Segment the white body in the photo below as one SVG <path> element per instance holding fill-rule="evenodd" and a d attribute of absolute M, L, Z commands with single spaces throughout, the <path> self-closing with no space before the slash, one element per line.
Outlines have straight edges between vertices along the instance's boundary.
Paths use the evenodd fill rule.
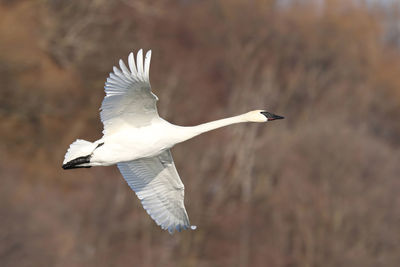
<path fill-rule="evenodd" d="M 103 137 L 95 142 L 90 142 L 79 139 L 72 143 L 65 156 L 63 164 L 63 169 L 97 166 L 107 166 L 117 164 L 129 186 L 133 189 L 148 213 L 163 229 L 167 229 L 170 233 L 191 227 L 189 221 L 184 205 L 184 187 L 177 172 L 169 149 L 175 145 L 205 132 L 232 124 L 246 122 L 265 122 L 269 120 L 284 118 L 261 110 L 252 111 L 241 115 L 210 122 L 195 126 L 186 127 L 174 125 L 159 117 L 156 107 L 157 98 L 151 91 L 149 79 L 149 74 L 151 51 L 147 52 L 144 62 L 142 49 L 137 54 L 136 64 L 132 53 L 128 56 L 129 70 L 120 59 L 120 69 L 115 67 L 107 80 L 105 87 L 106 96 L 103 101 L 101 109 L 101 119 L 104 125 Z"/>
<path fill-rule="evenodd" d="M 135 160 L 141 158 L 153 157 L 158 155 L 163 151 L 172 147 L 177 144 L 187 140 L 202 133 L 231 124 L 248 121 L 247 117 L 251 116 L 251 113 L 196 126 L 188 127 L 174 125 L 163 119 L 159 118 L 154 118 L 149 125 L 137 128 L 127 124 L 121 127 L 120 131 L 104 137 L 93 143 L 97 144 L 104 143 L 102 146 L 94 150 L 91 160 L 90 166 L 107 166 L 115 164 L 119 162 L 123 162 Z"/>
<path fill-rule="evenodd" d="M 127 125 L 121 128 L 121 131 L 104 137 L 94 143 L 105 143 L 93 152 L 90 164 L 92 166 L 106 166 L 115 164 L 119 162 L 123 162 L 135 160 L 141 158 L 153 157 L 176 144 L 178 140 L 174 140 L 170 137 L 177 137 L 179 132 L 180 127 L 173 125 L 162 119 L 154 119 L 150 125 L 137 128 Z"/>

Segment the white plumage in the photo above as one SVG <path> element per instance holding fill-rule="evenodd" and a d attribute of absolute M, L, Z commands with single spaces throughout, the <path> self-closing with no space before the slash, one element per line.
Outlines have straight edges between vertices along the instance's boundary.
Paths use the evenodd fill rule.
<path fill-rule="evenodd" d="M 137 55 L 137 67 L 136 69 L 133 53 L 130 53 L 128 60 L 130 72 L 121 59 L 119 62 L 121 70 L 116 67 L 112 67 L 114 72 L 109 75 L 105 84 L 105 91 L 106 95 L 101 106 L 101 119 L 104 125 L 104 134 L 108 135 L 118 131 L 122 124 L 129 123 L 137 127 L 150 124 L 151 118 L 158 117 L 156 106 L 157 97 L 152 93 L 149 80 L 149 72 L 151 56 L 151 51 L 146 52 L 145 67 L 143 70 L 143 53 L 140 49 Z"/>
<path fill-rule="evenodd" d="M 151 51 L 147 52 L 143 61 L 143 51 L 139 50 L 135 61 L 133 52 L 129 54 L 128 61 L 129 70 L 122 60 L 118 61 L 120 68 L 114 67 L 105 84 L 105 91 L 106 95 L 102 103 L 100 116 L 104 126 L 103 137 L 95 142 L 90 142 L 78 139 L 70 145 L 63 162 L 63 168 L 67 169 L 97 166 L 106 166 L 116 164 L 128 184 L 140 199 L 145 210 L 158 225 L 172 233 L 177 230 L 197 228 L 190 225 L 187 213 L 184 206 L 184 186 L 175 167 L 170 150 L 175 144 L 179 143 L 205 132 L 235 123 L 248 122 L 262 122 L 284 118 L 262 110 L 256 110 L 241 115 L 206 123 L 197 126 L 187 127 L 174 125 L 159 117 L 156 106 L 157 96 L 152 93 L 149 78 Z"/>
<path fill-rule="evenodd" d="M 183 229 L 188 229 L 189 225 L 189 220 L 184 205 L 184 186 L 180 179 L 175 167 L 170 151 L 166 150 L 156 157 L 139 159 L 134 161 L 118 163 L 118 167 L 120 171 L 129 185 L 141 201 L 144 208 L 152 218 L 163 229 L 168 229 L 171 233 L 175 229 L 179 231 Z"/>

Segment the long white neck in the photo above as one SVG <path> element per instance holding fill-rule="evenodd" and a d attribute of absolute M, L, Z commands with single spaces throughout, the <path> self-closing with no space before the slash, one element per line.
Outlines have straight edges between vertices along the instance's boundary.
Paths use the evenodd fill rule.
<path fill-rule="evenodd" d="M 248 114 L 243 114 L 236 116 L 222 119 L 194 126 L 179 127 L 181 131 L 181 137 L 182 139 L 178 141 L 181 142 L 192 138 L 203 133 L 216 129 L 227 126 L 233 124 L 245 122 L 249 121 L 246 116 Z"/>

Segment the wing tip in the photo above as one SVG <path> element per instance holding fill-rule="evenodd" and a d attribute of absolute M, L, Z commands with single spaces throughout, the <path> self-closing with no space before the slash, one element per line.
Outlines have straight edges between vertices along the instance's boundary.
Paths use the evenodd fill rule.
<path fill-rule="evenodd" d="M 166 230 L 170 233 L 169 234 L 173 235 L 176 232 L 174 231 L 181 232 L 183 231 L 181 230 L 196 230 L 197 228 L 197 226 L 195 225 L 190 225 L 190 226 L 178 224 L 179 225 L 166 227 L 160 227 L 164 230 Z"/>
<path fill-rule="evenodd" d="M 134 51 L 130 52 L 128 56 L 128 64 L 131 74 L 136 76 L 137 75 L 141 80 L 149 82 L 149 73 L 152 51 L 151 49 L 147 51 L 145 56 L 143 59 L 143 51 L 144 51 L 141 47 L 135 55 Z M 120 58 L 119 62 L 120 66 L 125 63 Z M 120 68 L 123 69 L 123 67 Z"/>

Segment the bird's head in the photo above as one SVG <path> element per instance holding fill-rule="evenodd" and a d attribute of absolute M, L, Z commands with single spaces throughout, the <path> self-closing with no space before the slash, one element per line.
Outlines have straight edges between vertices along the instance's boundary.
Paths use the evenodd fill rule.
<path fill-rule="evenodd" d="M 280 119 L 284 119 L 284 117 L 282 116 L 276 115 L 272 113 L 268 112 L 264 110 L 254 110 L 256 111 L 251 111 L 245 114 L 246 116 L 247 121 L 252 122 L 265 122 Z"/>

